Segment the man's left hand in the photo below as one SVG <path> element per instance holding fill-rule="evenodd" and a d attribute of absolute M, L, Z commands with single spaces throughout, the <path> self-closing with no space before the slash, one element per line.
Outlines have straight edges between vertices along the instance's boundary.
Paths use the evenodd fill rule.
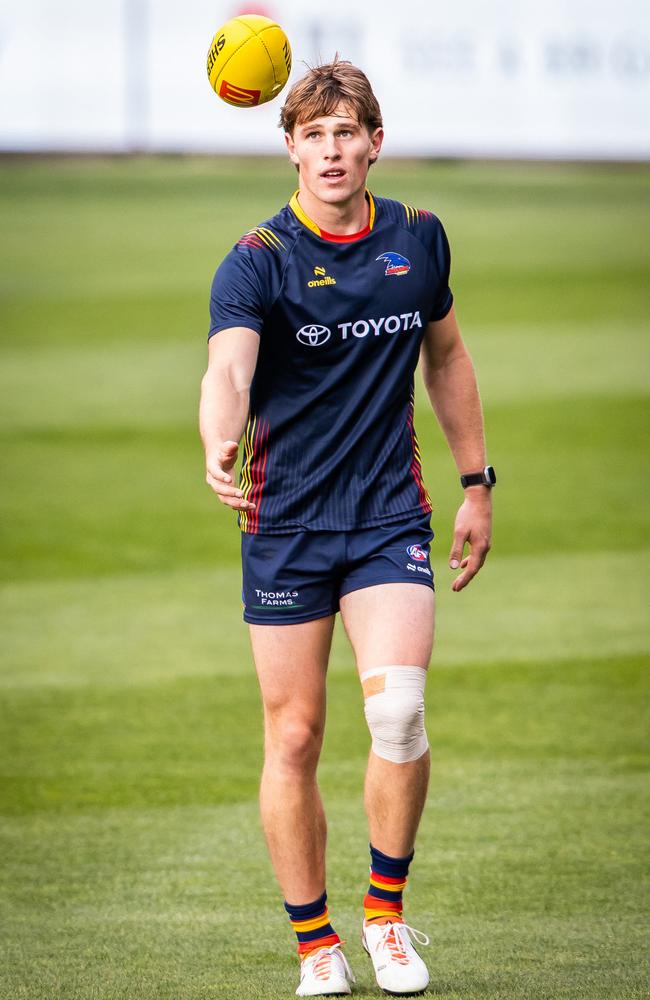
<path fill-rule="evenodd" d="M 492 496 L 489 488 L 483 486 L 467 487 L 465 499 L 456 516 L 454 531 L 454 538 L 449 561 L 450 568 L 454 570 L 460 567 L 463 571 L 455 579 L 452 585 L 452 590 L 458 592 L 467 586 L 483 565 L 491 546 L 492 514 Z M 469 545 L 469 555 L 464 556 L 465 544 Z"/>

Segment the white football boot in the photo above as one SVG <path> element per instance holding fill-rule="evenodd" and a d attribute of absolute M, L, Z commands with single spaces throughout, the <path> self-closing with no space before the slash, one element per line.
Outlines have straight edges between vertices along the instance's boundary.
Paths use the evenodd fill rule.
<path fill-rule="evenodd" d="M 414 948 L 411 939 L 422 945 L 429 945 L 429 939 L 426 935 L 402 922 L 390 921 L 385 923 L 364 923 L 362 933 L 362 943 L 372 960 L 378 985 L 387 993 L 398 995 L 423 992 L 429 983 L 429 975 L 427 967 Z"/>
<path fill-rule="evenodd" d="M 321 948 L 308 955 L 301 963 L 301 976 L 300 983 L 296 991 L 297 996 L 346 995 L 351 994 L 351 984 L 355 982 L 355 978 L 347 960 L 341 950 L 341 944 L 337 943 L 330 947 Z"/>

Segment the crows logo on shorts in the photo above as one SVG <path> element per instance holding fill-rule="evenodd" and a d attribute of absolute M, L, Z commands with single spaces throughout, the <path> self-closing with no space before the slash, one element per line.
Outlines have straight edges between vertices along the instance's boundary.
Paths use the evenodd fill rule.
<path fill-rule="evenodd" d="M 427 556 L 423 549 L 419 545 L 415 544 L 410 546 L 406 549 L 408 555 L 415 561 L 426 561 Z"/>

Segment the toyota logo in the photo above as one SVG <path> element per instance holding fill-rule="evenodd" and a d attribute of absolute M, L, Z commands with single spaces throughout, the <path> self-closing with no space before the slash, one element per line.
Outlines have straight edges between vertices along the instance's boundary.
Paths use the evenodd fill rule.
<path fill-rule="evenodd" d="M 296 337 L 301 344 L 312 347 L 319 346 L 325 343 L 330 339 L 331 333 L 330 329 L 321 325 L 312 324 L 304 326 L 297 332 Z"/>

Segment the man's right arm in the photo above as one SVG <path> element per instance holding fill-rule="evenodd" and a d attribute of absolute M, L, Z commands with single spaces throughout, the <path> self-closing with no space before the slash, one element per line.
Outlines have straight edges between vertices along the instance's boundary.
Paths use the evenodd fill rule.
<path fill-rule="evenodd" d="M 243 499 L 242 491 L 234 485 L 231 473 L 237 459 L 239 442 L 243 433 L 249 410 L 249 392 L 257 361 L 260 337 L 258 333 L 245 327 L 235 327 L 218 332 L 210 338 L 208 367 L 202 380 L 199 418 L 200 430 L 206 457 L 206 481 L 223 504 L 237 510 L 253 510 L 255 505 Z"/>

